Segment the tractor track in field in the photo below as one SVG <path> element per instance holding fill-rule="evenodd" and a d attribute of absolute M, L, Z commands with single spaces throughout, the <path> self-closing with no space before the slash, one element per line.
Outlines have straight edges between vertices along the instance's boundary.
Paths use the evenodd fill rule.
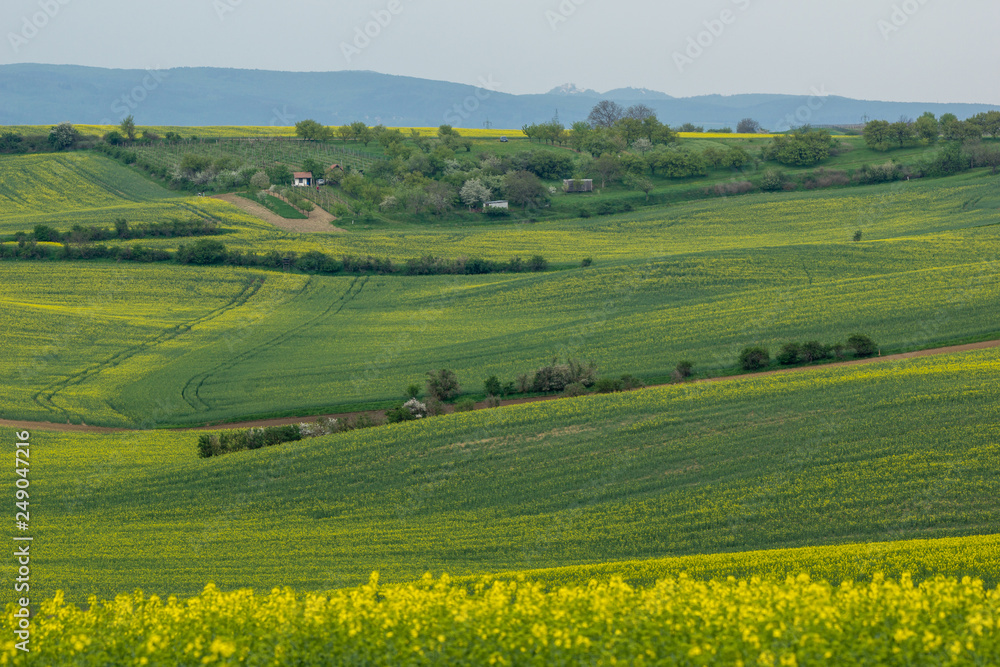
<path fill-rule="evenodd" d="M 225 305 L 200 317 L 177 325 L 153 338 L 119 352 L 91 367 L 49 384 L 34 394 L 33 399 L 36 405 L 50 412 L 61 413 L 64 417 L 68 417 L 65 410 L 55 405 L 53 401 L 56 395 L 71 386 L 80 384 L 109 368 L 117 366 L 128 359 L 187 332 L 196 326 L 212 320 L 235 308 L 241 307 L 259 291 L 266 278 L 262 275 L 246 280 L 240 291 Z"/>
<path fill-rule="evenodd" d="M 808 372 L 812 370 L 870 364 L 952 354 L 1000 347 L 1000 339 L 975 343 L 922 350 L 813 366 L 808 366 L 739 375 L 693 380 L 690 384 L 697 384 L 736 381 L 774 375 Z M 208 426 L 177 429 L 182 432 L 285 425 L 313 421 L 321 417 L 332 418 L 349 418 L 361 415 L 381 415 L 383 411 L 370 411 L 294 417 L 215 424 Z M 133 432 L 142 429 L 131 429 L 0 419 L 0 428 L 7 428 L 61 432 L 91 433 L 95 434 Z M 501 401 L 501 406 L 553 400 L 560 400 L 563 396 L 542 396 Z M 486 408 L 485 403 L 478 403 L 477 409 Z M 661 387 L 671 385 L 653 385 L 647 388 Z"/>
<path fill-rule="evenodd" d="M 328 317 L 335 317 L 349 303 L 359 296 L 369 280 L 368 276 L 354 278 L 348 288 L 337 300 L 332 302 L 323 312 L 295 327 L 287 330 L 276 336 L 214 367 L 206 372 L 194 376 L 187 381 L 181 392 L 182 397 L 187 404 L 198 413 L 209 410 L 211 406 L 200 395 L 201 390 L 207 380 L 218 373 L 223 372 L 247 361 L 263 351 L 285 342 L 304 330 L 310 328 Z M 311 276 L 302 291 L 303 292 L 315 283 Z"/>

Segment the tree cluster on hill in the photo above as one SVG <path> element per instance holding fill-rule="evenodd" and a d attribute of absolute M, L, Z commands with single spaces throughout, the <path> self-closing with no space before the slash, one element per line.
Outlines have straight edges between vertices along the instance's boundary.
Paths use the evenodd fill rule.
<path fill-rule="evenodd" d="M 93 147 L 97 140 L 93 137 L 85 137 L 69 122 L 52 127 L 48 134 L 36 134 L 24 135 L 15 131 L 5 131 L 0 134 L 0 154 L 21 154 L 55 152 Z"/>
<path fill-rule="evenodd" d="M 915 121 L 904 118 L 892 123 L 885 120 L 873 120 L 867 123 L 864 129 L 864 138 L 867 146 L 872 150 L 885 151 L 922 144 L 931 144 L 941 139 L 960 142 L 979 141 L 986 135 L 995 138 L 1000 137 L 1000 111 L 989 111 L 978 114 L 963 121 L 958 120 L 954 114 L 945 114 L 939 119 L 929 112 L 922 115 Z"/>

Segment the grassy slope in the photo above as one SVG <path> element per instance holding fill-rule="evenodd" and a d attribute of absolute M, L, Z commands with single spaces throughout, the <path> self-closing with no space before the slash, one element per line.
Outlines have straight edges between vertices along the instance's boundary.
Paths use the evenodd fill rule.
<path fill-rule="evenodd" d="M 621 217 L 534 225 L 406 226 L 359 230 L 346 235 L 310 236 L 281 232 L 217 200 L 174 198 L 104 158 L 70 155 L 3 159 L 22 170 L 5 171 L 4 187 L 27 202 L 33 177 L 65 169 L 47 221 L 98 211 L 123 199 L 88 175 L 94 173 L 140 202 L 126 204 L 155 218 L 175 202 L 218 218 L 234 232 L 225 236 L 226 243 L 259 251 L 276 247 L 395 256 L 479 254 L 498 257 L 541 252 L 555 261 L 593 255 L 597 266 L 538 275 L 422 278 L 374 277 L 358 282 L 352 277 L 319 278 L 242 270 L 88 264 L 4 264 L 0 305 L 17 324 L 0 332 L 0 344 L 11 356 L 3 397 L 3 416 L 110 424 L 189 423 L 292 410 L 318 410 L 392 397 L 431 367 L 450 366 L 473 392 L 490 373 L 509 379 L 560 353 L 595 358 L 607 374 L 636 373 L 651 379 L 665 376 L 678 360 L 687 359 L 704 371 L 729 367 L 741 347 L 758 342 L 775 347 L 788 340 L 841 341 L 856 330 L 871 334 L 888 350 L 997 334 L 992 311 L 1000 288 L 994 264 L 998 242 L 995 224 L 996 178 L 976 174 L 891 187 L 712 200 Z M 267 288 L 227 307 L 254 278 L 263 278 Z M 8 220 L 20 220 L 29 203 L 0 202 Z M 845 242 L 857 227 L 864 228 L 866 242 Z M 142 241 L 171 248 L 178 240 Z M 108 288 L 125 279 L 129 288 Z"/>
<path fill-rule="evenodd" d="M 316 590 L 361 583 L 376 569 L 389 581 L 412 579 L 427 571 L 458 574 L 701 553 L 995 533 L 1000 525 L 998 423 L 1000 352 L 994 350 L 883 365 L 848 368 L 501 408 L 340 435 L 209 460 L 196 459 L 193 434 L 153 432 L 115 436 L 33 434 L 33 493 L 39 597 L 65 587 L 77 601 L 90 592 L 104 597 L 139 586 L 149 593 L 195 594 L 210 580 L 226 588 L 286 585 Z M 12 477 L 7 476 L 2 493 L 12 494 Z"/>

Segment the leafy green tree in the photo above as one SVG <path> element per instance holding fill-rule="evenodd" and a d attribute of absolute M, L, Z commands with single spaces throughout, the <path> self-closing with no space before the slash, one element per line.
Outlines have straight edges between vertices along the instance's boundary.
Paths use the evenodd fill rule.
<path fill-rule="evenodd" d="M 134 141 L 136 138 L 136 127 L 133 115 L 128 116 L 122 120 L 119 127 L 122 134 L 130 141 Z"/>
<path fill-rule="evenodd" d="M 179 168 L 184 175 L 190 177 L 211 167 L 213 162 L 210 156 L 198 154 L 185 154 L 182 158 Z"/>
<path fill-rule="evenodd" d="M 646 200 L 648 203 L 650 193 L 655 187 L 654 183 L 648 177 L 631 174 L 625 179 L 626 186 L 632 189 L 641 191 L 645 194 Z"/>
<path fill-rule="evenodd" d="M 590 124 L 584 121 L 577 121 L 572 126 L 572 132 L 569 138 L 570 144 L 575 150 L 580 151 L 584 150 L 588 140 L 589 134 L 592 130 Z"/>
<path fill-rule="evenodd" d="M 601 187 L 605 188 L 608 181 L 613 181 L 619 179 L 623 171 L 621 159 L 617 154 L 605 153 L 594 161 L 593 165 L 597 174 L 601 179 Z"/>
<path fill-rule="evenodd" d="M 783 345 L 776 356 L 779 363 L 783 365 L 794 365 L 800 362 L 801 348 L 797 343 L 791 342 Z"/>
<path fill-rule="evenodd" d="M 628 147 L 620 136 L 607 128 L 599 127 L 588 132 L 584 146 L 587 151 L 596 157 L 606 153 L 616 154 Z"/>
<path fill-rule="evenodd" d="M 363 139 L 368 128 L 367 124 L 361 121 L 355 121 L 350 124 L 351 134 L 352 139 L 359 142 Z"/>
<path fill-rule="evenodd" d="M 659 174 L 671 178 L 686 178 L 694 176 L 705 175 L 708 171 L 708 161 L 702 153 L 686 149 L 659 147 L 645 158 L 652 174 Z"/>
<path fill-rule="evenodd" d="M 1000 137 L 1000 111 L 995 110 L 992 110 L 975 115 L 972 119 L 984 132 L 994 138 Z"/>
<path fill-rule="evenodd" d="M 62 123 L 52 128 L 48 137 L 48 142 L 57 150 L 65 150 L 73 147 L 79 139 L 80 135 L 71 123 Z"/>
<path fill-rule="evenodd" d="M 269 188 L 271 184 L 268 176 L 266 172 L 262 170 L 255 173 L 250 179 L 250 185 L 258 190 L 264 190 Z"/>
<path fill-rule="evenodd" d="M 750 371 L 759 370 L 766 367 L 770 364 L 770 355 L 765 347 L 746 347 L 741 353 L 739 359 L 741 367 L 745 370 Z"/>
<path fill-rule="evenodd" d="M 901 148 L 912 142 L 916 137 L 916 133 L 913 126 L 908 122 L 901 120 L 890 125 L 890 131 L 892 139 L 899 145 L 897 146 Z"/>
<path fill-rule="evenodd" d="M 934 114 L 930 112 L 926 112 L 919 117 L 915 122 L 914 128 L 917 135 L 922 139 L 929 143 L 933 143 L 937 141 L 939 136 L 940 130 L 939 123 Z"/>
<path fill-rule="evenodd" d="M 869 336 L 862 334 L 854 334 L 848 339 L 847 343 L 848 347 L 852 349 L 857 357 L 869 357 L 874 355 L 877 350 L 876 344 Z"/>
<path fill-rule="evenodd" d="M 427 395 L 435 399 L 443 401 L 453 398 L 461 393 L 461 388 L 458 382 L 456 374 L 452 371 L 448 369 L 442 369 L 437 371 L 428 371 L 426 385 Z"/>
<path fill-rule="evenodd" d="M 775 137 L 767 151 L 767 156 L 782 164 L 797 166 L 808 166 L 816 164 L 828 158 L 835 142 L 827 130 L 804 127 L 796 130 L 789 134 Z"/>
<path fill-rule="evenodd" d="M 626 145 L 632 145 L 637 139 L 643 135 L 644 129 L 641 121 L 635 118 L 626 116 L 615 123 L 613 128 L 616 132 L 624 141 Z"/>
<path fill-rule="evenodd" d="M 548 201 L 549 197 L 547 189 L 539 178 L 534 174 L 524 170 L 509 172 L 504 178 L 504 190 L 510 203 L 521 206 L 525 209 L 529 207 L 536 208 L 540 207 Z"/>
<path fill-rule="evenodd" d="M 18 153 L 23 152 L 23 137 L 17 133 L 12 131 L 8 131 L 0 135 L 0 153 Z"/>
<path fill-rule="evenodd" d="M 830 355 L 830 348 L 818 341 L 808 341 L 801 346 L 801 354 L 802 360 L 808 363 L 828 358 Z"/>
<path fill-rule="evenodd" d="M 265 169 L 266 172 L 272 184 L 280 186 L 290 186 L 292 183 L 292 173 L 285 164 L 275 164 Z"/>
<path fill-rule="evenodd" d="M 731 146 L 726 152 L 723 158 L 723 166 L 736 169 L 739 169 L 753 162 L 753 158 L 747 150 L 739 146 Z"/>
<path fill-rule="evenodd" d="M 307 119 L 296 123 L 296 135 L 303 139 L 317 141 L 323 141 L 329 139 L 329 130 L 321 124 L 311 119 Z"/>
<path fill-rule="evenodd" d="M 737 125 L 736 132 L 740 134 L 755 134 L 761 132 L 761 126 L 759 122 L 751 118 L 743 118 Z"/>
<path fill-rule="evenodd" d="M 484 381 L 484 389 L 487 396 L 500 396 L 503 391 L 503 387 L 497 376 L 493 375 Z"/>
<path fill-rule="evenodd" d="M 942 115 L 939 121 L 941 134 L 947 141 L 960 140 L 961 138 L 958 133 L 960 122 L 954 113 L 947 113 Z"/>
<path fill-rule="evenodd" d="M 326 170 L 324 163 L 312 157 L 305 159 L 302 163 L 302 167 L 303 171 L 312 173 L 315 178 L 322 178 Z"/>
<path fill-rule="evenodd" d="M 867 147 L 871 150 L 882 152 L 889 151 L 892 147 L 892 134 L 891 125 L 888 121 L 880 120 L 872 120 L 866 124 L 862 134 Z"/>
<path fill-rule="evenodd" d="M 220 241 L 209 239 L 200 239 L 191 246 L 182 245 L 178 248 L 177 255 L 177 261 L 182 264 L 213 265 L 222 264 L 225 260 L 227 256 L 227 251 L 225 245 Z"/>

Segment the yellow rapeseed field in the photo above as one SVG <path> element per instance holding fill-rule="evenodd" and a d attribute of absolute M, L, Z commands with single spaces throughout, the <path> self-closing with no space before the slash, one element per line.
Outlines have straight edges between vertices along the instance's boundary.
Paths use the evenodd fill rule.
<path fill-rule="evenodd" d="M 777 580 L 727 578 L 705 582 L 683 576 L 665 579 L 646 589 L 636 589 L 618 579 L 547 590 L 535 582 L 483 580 L 471 588 L 453 585 L 447 577 L 382 588 L 375 572 L 366 586 L 324 594 L 299 594 L 289 589 L 275 589 L 265 596 L 249 590 L 222 592 L 210 585 L 192 599 L 145 597 L 140 591 L 105 603 L 92 599 L 86 611 L 65 604 L 60 594 L 45 603 L 33 622 L 30 654 L 19 652 L 13 639 L 6 641 L 0 663 L 18 665 L 320 665 L 341 664 L 398 665 L 451 664 L 473 665 L 570 664 L 623 665 L 987 665 L 1000 660 L 1000 591 L 986 589 L 980 580 L 938 577 L 915 585 L 910 577 L 833 584 L 803 575 Z M 4 620 L 8 637 L 16 626 L 10 606 Z"/>

